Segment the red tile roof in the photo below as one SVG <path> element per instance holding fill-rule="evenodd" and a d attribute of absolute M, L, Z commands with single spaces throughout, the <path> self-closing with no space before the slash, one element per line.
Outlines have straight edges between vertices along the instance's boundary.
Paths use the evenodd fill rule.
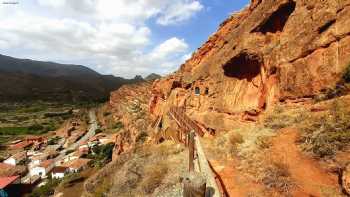
<path fill-rule="evenodd" d="M 16 181 L 19 177 L 20 176 L 13 176 L 9 177 L 0 177 L 0 189 L 3 189 L 12 183 Z"/>
<path fill-rule="evenodd" d="M 24 141 L 19 143 L 18 143 L 10 146 L 11 149 L 22 149 L 27 147 L 33 145 L 33 142 L 30 142 Z"/>
<path fill-rule="evenodd" d="M 57 166 L 52 169 L 52 173 L 65 173 L 68 169 L 68 167 L 62 166 Z"/>
<path fill-rule="evenodd" d="M 49 167 L 50 165 L 54 163 L 54 160 L 46 160 L 42 162 L 39 166 L 45 168 L 45 169 Z"/>

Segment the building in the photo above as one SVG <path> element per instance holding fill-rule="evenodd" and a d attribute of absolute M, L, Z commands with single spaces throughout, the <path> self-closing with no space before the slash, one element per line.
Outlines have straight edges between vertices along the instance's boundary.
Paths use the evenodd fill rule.
<path fill-rule="evenodd" d="M 51 172 L 52 178 L 60 179 L 64 177 L 68 172 L 69 174 L 69 168 L 64 166 L 57 166 L 53 168 Z"/>
<path fill-rule="evenodd" d="M 26 166 L 17 165 L 17 166 L 12 165 L 4 163 L 0 163 L 0 177 L 7 177 L 19 175 L 23 176 L 24 175 L 28 172 Z"/>
<path fill-rule="evenodd" d="M 0 177 L 0 197 L 15 196 L 20 196 L 20 190 L 19 186 L 20 182 L 20 176 L 11 176 L 9 177 Z"/>
<path fill-rule="evenodd" d="M 47 141 L 47 139 L 43 137 L 39 136 L 30 136 L 26 138 L 25 141 L 30 142 L 34 142 L 32 143 L 38 142 L 36 143 L 43 142 Z"/>
<path fill-rule="evenodd" d="M 52 178 L 59 179 L 63 178 L 68 172 L 69 174 L 69 168 L 64 166 L 57 166 L 53 168 L 51 172 Z"/>
<path fill-rule="evenodd" d="M 70 172 L 74 173 L 79 172 L 87 168 L 89 163 L 90 163 L 91 159 L 88 159 L 80 158 L 66 163 L 62 166 L 68 167 Z"/>
<path fill-rule="evenodd" d="M 40 164 L 35 166 L 31 168 L 29 172 L 30 176 L 34 176 L 36 175 L 41 177 L 42 178 L 46 178 L 49 172 L 53 169 L 54 165 L 54 161 L 52 160 L 47 160 L 40 163 Z"/>
<path fill-rule="evenodd" d="M 20 152 L 12 156 L 4 161 L 5 164 L 9 164 L 15 166 L 19 164 L 27 159 L 27 154 L 24 150 L 23 152 Z"/>
<path fill-rule="evenodd" d="M 35 143 L 28 141 L 22 141 L 20 142 L 12 145 L 11 144 L 9 148 L 13 150 L 26 149 L 33 145 Z"/>
<path fill-rule="evenodd" d="M 47 155 L 45 154 L 38 154 L 40 155 L 35 155 L 30 158 L 31 160 L 30 164 L 29 165 L 30 167 L 39 165 L 40 163 L 46 160 L 47 160 Z"/>

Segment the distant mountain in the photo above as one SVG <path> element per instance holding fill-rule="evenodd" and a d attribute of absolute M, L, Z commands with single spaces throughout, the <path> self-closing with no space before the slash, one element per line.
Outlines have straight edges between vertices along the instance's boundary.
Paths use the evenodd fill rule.
<path fill-rule="evenodd" d="M 110 92 L 117 89 L 125 84 L 135 83 L 145 81 L 142 77 L 136 77 L 133 79 L 126 79 L 119 77 L 115 77 L 111 75 L 102 75 L 84 66 L 78 65 L 71 65 L 48 62 L 37 61 L 26 59 L 19 59 L 7 56 L 0 55 L 0 77 L 1 81 L 0 86 L 0 101 L 10 101 L 33 100 L 38 99 L 42 100 L 75 101 L 85 101 L 102 100 L 108 98 Z"/>
<path fill-rule="evenodd" d="M 146 77 L 145 80 L 148 81 L 152 81 L 158 79 L 162 78 L 160 77 L 162 76 L 154 73 L 152 73 Z"/>

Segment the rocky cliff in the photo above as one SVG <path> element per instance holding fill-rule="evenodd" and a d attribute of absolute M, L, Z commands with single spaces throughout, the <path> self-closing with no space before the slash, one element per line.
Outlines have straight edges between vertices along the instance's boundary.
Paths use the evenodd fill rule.
<path fill-rule="evenodd" d="M 148 135 L 147 130 L 150 123 L 150 117 L 148 111 L 148 104 L 150 97 L 151 82 L 136 83 L 138 84 L 128 85 L 122 86 L 119 90 L 112 92 L 111 91 L 110 100 L 106 107 L 108 111 L 110 111 L 112 118 L 112 122 L 119 124 L 119 126 L 112 125 L 112 128 L 119 127 L 116 136 L 116 144 L 114 153 L 113 157 L 115 158 L 122 153 L 127 151 L 135 147 L 137 143 L 141 143 L 145 140 Z M 108 124 L 100 118 L 102 125 Z"/>
<path fill-rule="evenodd" d="M 252 0 L 250 5 L 239 12 L 233 14 L 221 24 L 217 32 L 211 36 L 207 42 L 195 52 L 191 58 L 175 73 L 154 83 L 152 90 L 152 97 L 150 103 L 150 110 L 153 120 L 163 117 L 161 130 L 170 132 L 176 130 L 170 120 L 165 116 L 170 106 L 185 106 L 187 114 L 210 131 L 229 130 L 236 120 L 242 120 L 255 121 L 261 113 L 280 102 L 305 102 L 319 93 L 336 86 L 341 79 L 344 71 L 350 60 L 350 1 L 325 0 Z"/>

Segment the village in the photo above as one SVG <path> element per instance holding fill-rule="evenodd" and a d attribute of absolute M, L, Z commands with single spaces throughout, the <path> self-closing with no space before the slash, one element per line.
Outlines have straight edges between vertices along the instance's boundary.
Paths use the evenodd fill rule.
<path fill-rule="evenodd" d="M 84 124 L 83 120 L 75 119 L 71 119 L 58 131 L 49 137 L 43 136 L 28 136 L 24 139 L 16 140 L 8 143 L 6 148 L 12 154 L 0 163 L 0 197 L 13 196 L 21 196 L 26 193 L 30 193 L 34 189 L 38 187 L 43 186 L 53 179 L 58 180 L 62 179 L 68 175 L 78 173 L 92 166 L 96 160 L 98 152 L 99 148 L 104 147 L 109 147 L 109 153 L 111 154 L 113 149 L 115 136 L 112 134 L 107 135 L 100 132 L 95 113 L 93 110 L 89 110 L 89 122 Z"/>

